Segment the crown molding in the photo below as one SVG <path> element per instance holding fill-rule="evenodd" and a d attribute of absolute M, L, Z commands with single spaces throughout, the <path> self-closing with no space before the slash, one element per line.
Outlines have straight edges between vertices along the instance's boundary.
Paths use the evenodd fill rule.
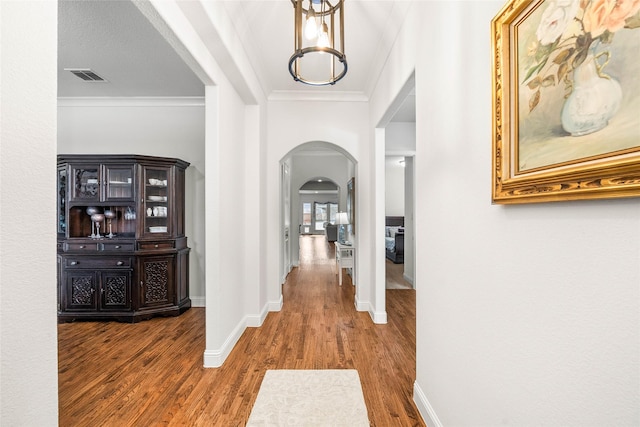
<path fill-rule="evenodd" d="M 338 194 L 338 190 L 299 190 L 298 193 L 301 194 Z"/>
<path fill-rule="evenodd" d="M 385 151 L 385 157 L 411 157 L 416 155 L 416 151 L 414 150 L 387 150 L 389 151 Z"/>
<path fill-rule="evenodd" d="M 267 99 L 270 101 L 283 101 L 287 102 L 294 101 L 313 101 L 336 102 L 368 102 L 370 98 L 362 92 L 334 91 L 336 92 L 319 92 L 307 90 L 292 91 L 276 90 L 271 92 Z"/>
<path fill-rule="evenodd" d="M 205 97 L 58 97 L 58 107 L 205 107 Z"/>

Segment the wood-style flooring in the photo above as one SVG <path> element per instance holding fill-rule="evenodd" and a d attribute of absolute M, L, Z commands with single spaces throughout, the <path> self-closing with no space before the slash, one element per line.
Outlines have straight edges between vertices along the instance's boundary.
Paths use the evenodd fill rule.
<path fill-rule="evenodd" d="M 349 276 L 345 274 L 342 288 L 338 286 L 332 246 L 324 240 L 308 236 L 301 239 L 301 263 L 289 275 L 283 287 L 284 306 L 282 311 L 269 313 L 262 327 L 247 329 L 221 368 L 202 368 L 205 345 L 205 308 L 193 308 L 176 318 L 158 318 L 134 324 L 107 322 L 79 322 L 59 325 L 59 426 L 245 426 L 266 369 L 358 369 L 371 426 L 424 426 L 413 401 L 412 393 L 415 376 L 415 290 L 386 290 L 388 325 L 374 325 L 368 313 L 357 312 L 354 307 L 354 288 Z"/>

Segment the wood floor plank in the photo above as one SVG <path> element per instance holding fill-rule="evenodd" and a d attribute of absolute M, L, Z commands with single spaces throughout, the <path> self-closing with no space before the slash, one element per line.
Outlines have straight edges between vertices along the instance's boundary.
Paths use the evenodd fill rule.
<path fill-rule="evenodd" d="M 279 312 L 269 313 L 262 326 L 245 331 L 221 368 L 203 369 L 205 313 L 203 308 L 193 308 L 176 318 L 159 318 L 135 324 L 88 322 L 59 324 L 59 410 L 61 426 L 244 426 L 247 420 L 267 369 L 358 369 L 371 426 L 425 426 L 411 398 L 415 376 L 415 290 L 386 290 L 388 325 L 374 325 L 367 313 L 357 312 L 354 307 L 354 288 L 349 275 L 345 274 L 343 285 L 338 287 L 333 248 L 323 237 L 304 236 L 301 240 L 301 265 L 290 273 L 283 288 L 284 308 Z"/>

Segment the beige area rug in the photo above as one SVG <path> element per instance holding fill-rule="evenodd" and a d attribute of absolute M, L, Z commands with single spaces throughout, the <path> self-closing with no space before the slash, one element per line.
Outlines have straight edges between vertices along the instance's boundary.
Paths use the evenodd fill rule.
<path fill-rule="evenodd" d="M 357 370 L 268 370 L 263 380 L 255 403 L 246 426 L 370 426 L 360 381 Z"/>

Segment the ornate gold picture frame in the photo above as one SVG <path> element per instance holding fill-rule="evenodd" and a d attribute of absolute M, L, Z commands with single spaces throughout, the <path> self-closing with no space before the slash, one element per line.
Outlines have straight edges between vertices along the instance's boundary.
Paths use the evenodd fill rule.
<path fill-rule="evenodd" d="M 492 21 L 493 162 L 492 199 L 494 203 L 507 204 L 640 196 L 640 60 L 640 2 L 614 2 L 602 0 L 510 0 Z"/>

